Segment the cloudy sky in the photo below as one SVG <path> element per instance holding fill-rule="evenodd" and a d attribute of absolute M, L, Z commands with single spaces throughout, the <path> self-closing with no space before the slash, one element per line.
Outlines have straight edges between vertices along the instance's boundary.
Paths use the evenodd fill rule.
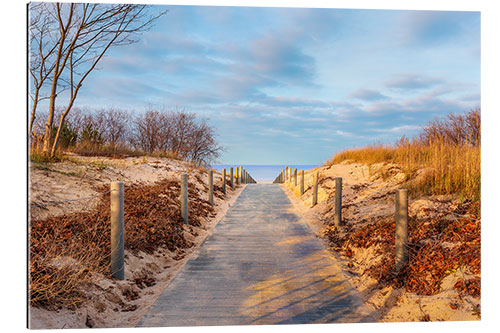
<path fill-rule="evenodd" d="M 159 20 L 154 28 L 143 35 L 139 43 L 113 49 L 83 86 L 76 106 L 94 108 L 115 107 L 142 112 L 150 105 L 169 108 L 182 108 L 208 118 L 218 133 L 218 139 L 227 150 L 218 162 L 249 164 L 321 164 L 339 150 L 375 143 L 391 143 L 403 135 L 411 137 L 428 121 L 451 112 L 463 112 L 480 105 L 480 12 L 458 12 L 225 7 L 177 6 L 155 6 L 154 10 L 169 9 L 168 13 Z"/>

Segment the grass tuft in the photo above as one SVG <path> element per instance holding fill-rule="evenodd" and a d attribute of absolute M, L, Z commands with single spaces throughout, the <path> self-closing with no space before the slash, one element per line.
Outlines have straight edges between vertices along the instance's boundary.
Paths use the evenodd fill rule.
<path fill-rule="evenodd" d="M 414 195 L 419 193 L 428 195 L 439 194 L 457 194 L 464 199 L 479 200 L 481 183 L 480 172 L 480 146 L 454 145 L 441 141 L 436 141 L 428 144 L 424 144 L 417 142 L 409 142 L 403 145 L 395 146 L 378 145 L 355 149 L 346 150 L 335 155 L 326 165 L 337 164 L 348 160 L 365 164 L 372 164 L 385 162 L 397 164 L 408 177 L 407 187 Z M 423 170 L 418 177 L 416 172 L 420 170 Z"/>

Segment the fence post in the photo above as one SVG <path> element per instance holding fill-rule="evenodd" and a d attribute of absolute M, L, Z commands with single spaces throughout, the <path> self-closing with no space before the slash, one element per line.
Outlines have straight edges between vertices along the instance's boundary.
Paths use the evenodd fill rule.
<path fill-rule="evenodd" d="M 408 234 L 408 189 L 400 189 L 396 191 L 395 214 L 396 223 L 395 248 L 395 265 L 396 271 L 399 271 L 403 266 L 407 264 L 409 259 L 408 254 L 407 246 Z"/>
<path fill-rule="evenodd" d="M 300 195 L 302 196 L 304 193 L 304 170 L 301 170 L 301 174 L 300 187 Z"/>
<path fill-rule="evenodd" d="M 242 179 L 243 174 L 243 170 L 241 165 L 240 167 L 239 178 L 239 182 L 242 183 L 243 183 L 243 177 Z"/>
<path fill-rule="evenodd" d="M 230 185 L 233 190 L 234 188 L 234 174 L 233 167 L 231 167 L 230 170 Z"/>
<path fill-rule="evenodd" d="M 181 205 L 181 215 L 183 219 L 185 224 L 189 224 L 188 217 L 188 176 L 186 173 L 181 176 L 181 195 L 180 193 L 181 199 L 180 197 Z"/>
<path fill-rule="evenodd" d="M 294 186 L 297 186 L 297 168 L 294 168 Z"/>
<path fill-rule="evenodd" d="M 314 174 L 313 192 L 312 204 L 313 208 L 317 203 L 318 197 L 318 178 L 319 174 L 317 171 L 315 175 Z"/>
<path fill-rule="evenodd" d="M 236 167 L 235 170 L 235 183 L 238 184 L 239 184 L 239 174 L 238 176 L 239 171 L 239 167 Z"/>
<path fill-rule="evenodd" d="M 336 226 L 340 226 L 342 223 L 342 178 L 340 177 L 336 177 L 335 180 L 335 213 L 334 222 Z"/>
<path fill-rule="evenodd" d="M 226 177 L 226 170 L 225 167 L 222 171 L 222 182 L 223 194 L 226 195 L 226 185 L 225 181 Z"/>
<path fill-rule="evenodd" d="M 111 234 L 111 273 L 113 278 L 120 280 L 124 280 L 124 186 L 123 182 L 112 182 L 110 188 L 111 189 L 110 206 Z"/>
<path fill-rule="evenodd" d="M 212 206 L 214 204 L 213 193 L 213 170 L 211 169 L 210 168 L 209 173 L 208 185 L 209 187 L 209 202 Z"/>

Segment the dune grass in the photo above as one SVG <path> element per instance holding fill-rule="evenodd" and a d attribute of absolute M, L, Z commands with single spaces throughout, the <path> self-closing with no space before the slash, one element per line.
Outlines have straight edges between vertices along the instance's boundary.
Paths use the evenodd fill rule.
<path fill-rule="evenodd" d="M 105 145 L 92 147 L 90 146 L 77 146 L 58 151 L 56 155 L 52 157 L 48 154 L 38 149 L 32 149 L 30 152 L 30 161 L 32 162 L 44 164 L 58 162 L 69 159 L 65 153 L 72 153 L 80 156 L 95 157 L 123 158 L 128 157 L 151 157 L 168 158 L 178 160 L 185 160 L 177 152 L 167 151 L 161 151 L 150 153 L 135 149 L 131 149 L 124 147 L 114 147 Z"/>
<path fill-rule="evenodd" d="M 480 200 L 481 175 L 480 164 L 480 145 L 473 146 L 465 144 L 461 145 L 456 145 L 448 143 L 443 140 L 436 140 L 425 144 L 416 140 L 395 146 L 387 145 L 377 145 L 356 149 L 349 149 L 336 154 L 326 165 L 336 164 L 348 160 L 369 165 L 384 162 L 393 163 L 401 167 L 403 172 L 407 174 L 409 180 L 407 184 L 408 189 L 414 194 L 421 193 L 428 195 L 439 194 L 456 194 L 463 199 Z M 417 170 L 426 169 L 418 181 L 413 181 Z"/>

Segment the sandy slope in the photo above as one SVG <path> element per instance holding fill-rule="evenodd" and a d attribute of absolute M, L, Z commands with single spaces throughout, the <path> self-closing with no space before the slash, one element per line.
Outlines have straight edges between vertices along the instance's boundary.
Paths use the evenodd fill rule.
<path fill-rule="evenodd" d="M 135 255 L 125 250 L 125 281 L 116 281 L 98 276 L 94 285 L 86 291 L 91 300 L 80 308 L 72 310 L 68 309 L 50 310 L 38 308 L 29 308 L 30 328 L 75 328 L 98 327 L 134 327 L 195 250 L 211 232 L 230 206 L 241 192 L 244 186 L 239 186 L 233 191 L 228 188 L 226 201 L 215 197 L 215 215 L 204 220 L 201 227 L 185 226 L 185 238 L 194 243 L 193 247 L 174 253 L 162 248 L 152 255 L 141 253 Z M 197 188 L 203 190 L 208 181 L 206 174 L 200 169 L 195 168 L 184 162 L 165 158 L 133 158 L 119 159 L 74 157 L 71 160 L 48 165 L 34 164 L 30 165 L 30 202 L 40 204 L 50 202 L 92 196 L 98 194 L 95 187 L 104 185 L 108 186 L 111 181 L 123 181 L 125 185 L 134 183 L 147 184 L 166 179 L 178 180 L 182 172 L 189 172 L 189 183 L 195 183 Z M 49 205 L 45 208 L 31 207 L 31 216 L 35 219 L 81 211 L 90 211 L 96 206 L 96 200 L 92 199 L 54 205 Z M 139 288 L 133 279 L 153 277 L 156 284 Z M 214 184 L 221 184 L 221 174 L 214 174 Z M 205 184 L 199 183 L 202 178 Z"/>
<path fill-rule="evenodd" d="M 343 219 L 346 223 L 359 226 L 385 218 L 394 217 L 394 190 L 399 189 L 405 177 L 395 165 L 379 164 L 370 166 L 344 163 L 305 171 L 305 193 L 300 197 L 299 187 L 289 183 L 282 185 L 296 208 L 307 222 L 313 231 L 320 237 L 327 226 L 334 218 L 335 177 L 343 177 Z M 365 249 L 355 249 L 353 257 L 347 257 L 332 250 L 333 254 L 342 262 L 345 274 L 374 312 L 378 321 L 419 321 L 425 318 L 433 321 L 448 320 L 479 320 L 478 315 L 474 308 L 478 308 L 480 299 L 469 296 L 461 297 L 453 287 L 457 279 L 471 277 L 466 266 L 462 267 L 456 272 L 448 275 L 442 282 L 440 294 L 430 296 L 420 296 L 390 287 L 381 288 L 374 279 L 363 273 L 378 257 L 375 252 L 375 246 Z M 448 210 L 458 204 L 449 197 L 439 196 L 430 198 L 420 198 L 409 202 L 409 216 L 428 217 L 438 214 L 432 209 Z M 313 175 L 319 171 L 318 205 L 311 208 Z M 380 178 L 378 171 L 383 171 L 387 175 L 387 179 Z"/>

